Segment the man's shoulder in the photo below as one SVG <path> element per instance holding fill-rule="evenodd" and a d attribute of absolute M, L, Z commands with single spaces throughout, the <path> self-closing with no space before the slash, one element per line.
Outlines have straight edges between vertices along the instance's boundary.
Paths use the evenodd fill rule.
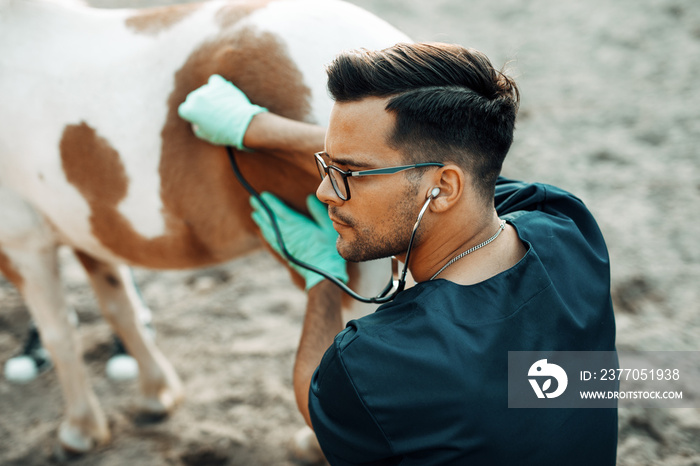
<path fill-rule="evenodd" d="M 607 270 L 608 264 L 608 253 L 603 235 L 593 215 L 580 198 L 558 187 L 540 183 L 525 183 L 502 179 L 496 190 L 495 204 L 498 214 L 516 227 L 519 237 L 536 250 L 549 269 L 553 263 L 566 262 L 572 264 L 593 262 Z"/>
<path fill-rule="evenodd" d="M 499 215 L 527 219 L 537 218 L 541 221 L 554 222 L 569 221 L 570 225 L 587 235 L 599 236 L 600 234 L 597 224 L 592 214 L 583 201 L 575 195 L 561 188 L 552 185 L 541 183 L 530 183 L 499 178 L 495 192 L 495 207 Z"/>

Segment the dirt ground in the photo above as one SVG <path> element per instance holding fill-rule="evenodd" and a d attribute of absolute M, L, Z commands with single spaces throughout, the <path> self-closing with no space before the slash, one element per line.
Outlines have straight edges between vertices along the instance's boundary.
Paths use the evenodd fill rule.
<path fill-rule="evenodd" d="M 526 2 L 515 0 L 353 0 L 419 40 L 456 42 L 485 51 L 497 65 L 509 61 L 521 87 L 522 104 L 515 142 L 503 171 L 509 177 L 555 184 L 577 194 L 595 214 L 606 237 L 611 257 L 619 349 L 700 351 L 700 220 L 700 167 L 696 146 L 700 141 L 700 3 L 696 0 L 533 0 Z M 176 272 L 134 271 L 145 300 L 152 307 L 159 345 L 170 358 L 185 383 L 187 398 L 183 406 L 165 422 L 153 423 L 140 419 L 131 406 L 137 390 L 136 382 L 111 382 L 103 374 L 111 343 L 109 330 L 101 317 L 78 263 L 67 253 L 62 256 L 68 298 L 79 314 L 87 364 L 113 431 L 113 441 L 92 454 L 69 461 L 75 466 L 160 465 L 292 465 L 287 442 L 304 423 L 295 408 L 291 384 L 291 369 L 304 310 L 305 295 L 292 286 L 285 269 L 263 252 L 212 269 Z M 41 465 L 59 462 L 52 454 L 63 404 L 54 372 L 49 372 L 21 387 L 0 379 L 0 465 Z M 618 465 L 700 465 L 700 409 L 624 409 L 620 410 Z M 29 316 L 16 291 L 0 278 L 0 363 L 4 363 L 20 347 Z M 94 6 L 105 7 L 152 5 L 168 3 L 112 0 L 92 0 Z"/>

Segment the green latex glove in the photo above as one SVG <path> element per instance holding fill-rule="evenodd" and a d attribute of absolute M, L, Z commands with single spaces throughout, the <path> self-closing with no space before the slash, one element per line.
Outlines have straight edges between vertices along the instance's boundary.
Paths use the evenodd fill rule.
<path fill-rule="evenodd" d="M 260 195 L 274 212 L 287 250 L 296 258 L 325 271 L 346 283 L 348 279 L 345 260 L 338 253 L 336 247 L 337 233 L 333 228 L 327 211 L 327 207 L 313 195 L 309 195 L 307 199 L 307 206 L 314 220 L 312 220 L 289 207 L 271 193 L 265 192 Z M 252 218 L 259 226 L 267 242 L 272 246 L 275 251 L 280 252 L 276 236 L 271 222 L 267 213 L 256 198 L 250 197 L 250 203 L 253 208 Z M 303 268 L 290 264 L 305 279 L 307 291 L 325 278 L 320 275 Z"/>
<path fill-rule="evenodd" d="M 179 116 L 192 123 L 196 136 L 216 145 L 229 145 L 244 150 L 243 139 L 246 131 L 252 119 L 256 114 L 267 111 L 267 109 L 251 103 L 246 95 L 232 83 L 215 74 L 209 78 L 208 83 L 190 93 L 178 109 Z"/>

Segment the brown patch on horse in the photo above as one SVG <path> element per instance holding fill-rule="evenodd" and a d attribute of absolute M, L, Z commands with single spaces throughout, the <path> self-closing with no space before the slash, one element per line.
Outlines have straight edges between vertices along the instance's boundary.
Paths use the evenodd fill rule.
<path fill-rule="evenodd" d="M 191 229 L 187 218 L 176 217 L 165 212 L 166 235 L 155 238 L 145 238 L 135 231 L 128 220 L 118 210 L 118 205 L 127 193 L 128 179 L 118 153 L 113 147 L 92 128 L 84 122 L 78 125 L 70 125 L 65 128 L 60 144 L 62 165 L 68 181 L 77 188 L 90 206 L 90 221 L 93 233 L 103 245 L 119 256 L 134 264 L 156 268 L 182 268 L 212 264 L 217 260 Z"/>
<path fill-rule="evenodd" d="M 243 29 L 227 37 L 205 44 L 192 54 L 175 76 L 175 87 L 168 101 L 169 113 L 162 133 L 161 194 L 166 210 L 179 217 L 187 218 L 194 233 L 200 238 L 205 238 L 209 247 L 228 257 L 237 249 L 237 238 L 258 238 L 258 229 L 250 217 L 249 195 L 234 177 L 224 148 L 213 146 L 200 140 L 193 135 L 190 124 L 178 117 L 177 108 L 191 91 L 206 83 L 211 74 L 219 74 L 233 82 L 247 94 L 252 101 L 280 115 L 299 120 L 307 118 L 310 113 L 310 90 L 304 85 L 302 75 L 287 55 L 284 45 L 271 33 L 257 33 L 250 29 Z M 305 197 L 314 192 L 318 184 L 317 178 L 289 161 L 261 153 L 247 153 L 237 152 L 237 161 L 243 174 L 258 191 L 271 191 L 299 210 L 305 210 Z"/>
<path fill-rule="evenodd" d="M 63 168 L 69 182 L 77 188 L 92 207 L 99 206 L 114 208 L 127 195 L 128 180 L 117 151 L 113 149 L 107 140 L 99 136 L 96 131 L 82 121 L 79 125 L 68 125 L 64 130 L 60 144 L 60 149 Z"/>
<path fill-rule="evenodd" d="M 189 4 L 177 5 L 144 9 L 139 11 L 126 19 L 125 24 L 128 28 L 137 33 L 153 36 L 170 28 L 200 8 L 202 4 L 193 3 Z"/>
<path fill-rule="evenodd" d="M 312 91 L 304 84 L 302 74 L 287 55 L 285 45 L 270 32 L 260 33 L 250 29 L 241 29 L 229 37 L 206 44 L 192 54 L 175 76 L 175 88 L 168 100 L 169 113 L 162 134 L 163 145 L 160 172 L 162 183 L 162 198 L 167 210 L 192 219 L 191 225 L 199 237 L 207 237 L 207 244 L 214 249 L 223 252 L 231 249 L 232 233 L 259 238 L 259 230 L 250 217 L 249 195 L 236 179 L 232 171 L 225 149 L 205 143 L 194 136 L 189 123 L 178 117 L 177 108 L 190 92 L 204 84 L 212 74 L 219 74 L 236 85 L 254 102 L 281 116 L 301 121 L 308 121 L 311 111 L 310 100 Z M 306 196 L 315 193 L 319 183 L 317 174 L 301 167 L 284 153 L 251 153 L 236 151 L 236 159 L 243 175 L 258 192 L 270 191 L 297 210 L 306 213 Z M 304 279 L 290 268 L 293 281 L 303 289 Z M 349 269 L 355 269 L 354 264 L 349 264 Z"/>
<path fill-rule="evenodd" d="M 0 272 L 2 272 L 6 279 L 12 283 L 20 291 L 24 283 L 24 280 L 20 273 L 19 273 L 10 259 L 0 249 Z"/>

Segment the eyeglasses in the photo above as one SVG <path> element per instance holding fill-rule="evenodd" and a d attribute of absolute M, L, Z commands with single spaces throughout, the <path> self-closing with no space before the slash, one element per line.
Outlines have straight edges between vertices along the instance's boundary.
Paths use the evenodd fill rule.
<path fill-rule="evenodd" d="M 333 165 L 327 165 L 323 159 L 323 156 L 329 156 L 324 152 L 319 152 L 314 154 L 317 167 L 322 180 L 329 176 L 332 185 L 336 194 L 341 200 L 346 201 L 350 199 L 350 192 L 347 178 L 351 176 L 353 177 L 377 175 L 385 175 L 392 174 L 411 169 L 433 166 L 442 168 L 444 164 L 436 162 L 430 162 L 414 164 L 357 171 L 345 171 Z"/>

